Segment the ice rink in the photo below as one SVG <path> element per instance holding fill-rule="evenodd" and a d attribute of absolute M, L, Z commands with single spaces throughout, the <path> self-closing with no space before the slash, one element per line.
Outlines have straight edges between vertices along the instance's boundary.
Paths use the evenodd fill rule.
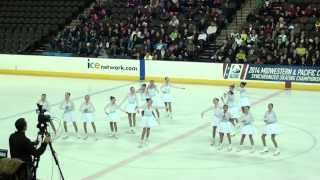
<path fill-rule="evenodd" d="M 53 145 L 57 153 L 66 180 L 94 179 L 111 180 L 164 180 L 206 180 L 210 179 L 231 180 L 237 179 L 254 180 L 317 180 L 320 176 L 320 149 L 318 143 L 320 136 L 320 92 L 291 91 L 264 89 L 247 89 L 250 100 L 253 104 L 251 111 L 255 119 L 255 125 L 258 131 L 254 138 L 256 145 L 256 151 L 253 155 L 249 151 L 235 152 L 240 140 L 240 134 L 233 137 L 233 149 L 230 153 L 225 149 L 219 152 L 216 147 L 210 146 L 211 128 L 211 116 L 209 112 L 202 120 L 200 113 L 211 105 L 212 97 L 220 97 L 227 88 L 222 86 L 178 85 L 186 88 L 187 90 L 173 89 L 174 101 L 173 108 L 175 117 L 171 120 L 163 116 L 165 111 L 161 112 L 161 125 L 151 130 L 150 144 L 143 148 L 138 148 L 141 131 L 139 127 L 136 134 L 127 134 L 128 124 L 127 116 L 123 112 L 119 128 L 119 139 L 112 139 L 107 136 L 108 128 L 103 108 L 109 101 L 109 96 L 113 95 L 120 101 L 124 98 L 131 86 L 138 88 L 139 82 L 52 78 L 1 75 L 0 99 L 1 103 L 0 126 L 0 148 L 8 149 L 8 136 L 15 131 L 14 124 L 15 120 L 20 117 L 25 117 L 28 122 L 27 136 L 34 139 L 38 130 L 35 128 L 36 122 L 35 104 L 39 99 L 41 93 L 47 93 L 49 102 L 53 105 L 51 114 L 56 117 L 54 122 L 58 129 L 58 138 L 54 140 Z M 63 131 L 61 117 L 62 113 L 56 105 L 63 100 L 65 91 L 71 91 L 77 110 L 78 110 L 85 94 L 90 94 L 96 109 L 95 113 L 98 139 L 96 142 L 92 136 L 85 140 L 72 136 L 65 140 L 61 138 Z M 274 102 L 274 109 L 277 114 L 282 133 L 278 137 L 281 154 L 275 157 L 271 152 L 262 155 L 258 152 L 263 148 L 260 138 L 263 126 L 263 116 L 269 102 Z M 46 152 L 41 158 L 38 174 L 40 180 L 59 180 L 59 175 L 48 147 Z M 83 129 L 79 111 L 77 111 L 78 126 L 82 136 Z M 272 147 L 269 136 L 267 140 L 268 146 Z M 69 123 L 69 131 L 73 132 L 73 129 Z M 248 139 L 244 142 L 248 145 Z M 88 131 L 92 132 L 91 126 Z"/>

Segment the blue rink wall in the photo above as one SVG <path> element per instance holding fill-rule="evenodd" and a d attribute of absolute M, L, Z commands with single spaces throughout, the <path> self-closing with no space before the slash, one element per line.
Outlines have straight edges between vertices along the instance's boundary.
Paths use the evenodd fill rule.
<path fill-rule="evenodd" d="M 320 67 L 294 66 L 255 65 L 241 64 L 206 63 L 192 62 L 162 61 L 146 61 L 142 59 L 138 60 L 122 59 L 83 58 L 73 57 L 32 56 L 30 55 L 6 55 L 0 55 L 0 74 L 21 75 L 57 77 L 114 80 L 139 81 L 154 79 L 155 81 L 162 82 L 165 76 L 170 77 L 172 82 L 177 83 L 195 84 L 216 85 L 227 85 L 244 81 L 248 82 L 248 87 L 280 89 L 307 90 L 320 91 Z"/>

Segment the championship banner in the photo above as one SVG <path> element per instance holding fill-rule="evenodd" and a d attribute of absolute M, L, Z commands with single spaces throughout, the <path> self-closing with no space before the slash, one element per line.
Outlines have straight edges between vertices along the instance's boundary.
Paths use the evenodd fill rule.
<path fill-rule="evenodd" d="M 289 81 L 294 82 L 315 83 L 320 83 L 320 67 L 295 66 L 273 65 L 249 65 L 245 73 L 246 75 L 244 79 L 247 80 L 273 81 Z"/>

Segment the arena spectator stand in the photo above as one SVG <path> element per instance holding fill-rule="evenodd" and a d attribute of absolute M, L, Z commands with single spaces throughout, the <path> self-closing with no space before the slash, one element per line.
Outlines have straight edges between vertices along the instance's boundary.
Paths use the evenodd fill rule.
<path fill-rule="evenodd" d="M 320 34 L 319 30 L 320 24 L 320 1 L 297 1 L 291 2 L 266 0 L 262 6 L 254 12 L 250 13 L 247 19 L 247 23 L 240 32 L 231 34 L 212 58 L 214 62 L 268 64 L 294 65 L 311 66 L 320 66 Z"/>
<path fill-rule="evenodd" d="M 96 57 L 125 58 L 138 58 L 142 56 L 146 59 L 155 59 L 199 61 L 199 54 L 209 45 L 214 41 L 216 35 L 225 24 L 231 21 L 236 11 L 244 0 L 150 0 L 146 1 L 140 0 L 106 0 L 102 1 L 97 1 L 88 14 L 80 15 L 79 18 L 80 22 L 77 26 L 69 27 L 64 30 L 50 42 L 47 51 L 54 52 L 71 53 L 75 56 Z"/>

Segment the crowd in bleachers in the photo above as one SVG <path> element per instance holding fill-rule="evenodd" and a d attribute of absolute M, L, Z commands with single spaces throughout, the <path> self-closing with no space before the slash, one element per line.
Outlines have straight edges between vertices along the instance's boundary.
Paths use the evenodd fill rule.
<path fill-rule="evenodd" d="M 261 8 L 249 14 L 247 18 L 247 24 L 237 33 L 230 34 L 222 46 L 212 58 L 216 62 L 223 62 L 263 64 L 299 65 L 320 66 L 320 9 L 319 5 L 305 4 L 292 4 L 281 1 L 276 1 L 266 0 Z"/>
<path fill-rule="evenodd" d="M 196 59 L 205 44 L 213 40 L 216 34 L 226 23 L 231 21 L 233 15 L 244 0 L 144 0 L 117 0 L 119 1 L 108 0 L 100 1 L 98 0 L 88 15 L 78 17 L 81 23 L 78 26 L 66 29 L 57 36 L 50 44 L 50 51 L 56 51 L 68 53 L 72 53 L 77 56 L 103 57 L 138 58 L 142 56 L 146 59 L 194 60 Z"/>

